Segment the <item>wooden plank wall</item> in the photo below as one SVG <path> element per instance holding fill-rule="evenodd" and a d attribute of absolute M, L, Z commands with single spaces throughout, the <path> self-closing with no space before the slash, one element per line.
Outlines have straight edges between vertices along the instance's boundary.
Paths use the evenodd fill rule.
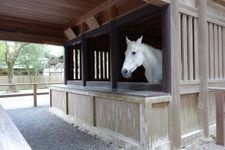
<path fill-rule="evenodd" d="M 180 83 L 181 105 L 181 126 L 181 130 L 182 134 L 189 133 L 197 129 L 201 129 L 206 137 L 209 135 L 209 125 L 215 124 L 215 96 L 213 92 L 207 92 L 207 87 L 211 85 L 224 85 L 225 81 L 225 20 L 223 16 L 225 16 L 224 7 L 218 5 L 211 1 L 195 0 L 188 1 L 184 0 L 179 0 L 179 15 L 180 46 L 181 53 L 180 54 L 180 68 L 181 66 L 180 75 Z M 188 115 L 188 114 L 195 120 L 189 120 L 190 126 L 185 128 L 186 120 L 182 116 Z M 194 94 L 194 97 L 190 96 Z"/>

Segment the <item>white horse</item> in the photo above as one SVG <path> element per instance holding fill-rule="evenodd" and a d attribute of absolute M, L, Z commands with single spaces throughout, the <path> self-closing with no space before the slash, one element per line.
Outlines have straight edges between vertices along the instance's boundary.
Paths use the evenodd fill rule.
<path fill-rule="evenodd" d="M 127 49 L 125 53 L 125 60 L 122 67 L 121 72 L 124 78 L 130 78 L 132 74 L 137 68 L 138 67 L 142 65 L 145 69 L 145 77 L 147 78 L 148 82 L 154 84 L 161 83 L 162 81 L 162 53 L 161 51 L 143 43 L 142 42 L 142 36 L 136 41 L 130 41 L 126 36 Z"/>

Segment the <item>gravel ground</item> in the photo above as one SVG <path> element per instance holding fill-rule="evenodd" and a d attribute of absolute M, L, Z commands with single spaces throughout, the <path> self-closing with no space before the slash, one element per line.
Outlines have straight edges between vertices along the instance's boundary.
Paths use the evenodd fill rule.
<path fill-rule="evenodd" d="M 111 144 L 107 143 L 96 137 L 94 137 L 82 131 L 68 123 L 50 113 L 48 107 L 43 107 L 17 109 L 7 111 L 13 120 L 16 125 L 19 129 L 33 150 L 115 150 L 116 148 Z M 182 147 L 182 150 L 225 150 L 225 146 L 220 146 L 215 144 L 215 135 L 211 135 L 210 138 L 203 138 L 189 145 Z"/>
<path fill-rule="evenodd" d="M 33 150 L 107 150 L 116 149 L 112 145 L 103 141 L 96 137 L 92 137 L 92 136 L 67 123 L 66 122 L 50 113 L 48 107 L 35 107 L 31 108 L 20 109 L 10 110 L 7 111 L 22 134 L 29 144 Z"/>
<path fill-rule="evenodd" d="M 210 138 L 203 138 L 199 140 L 196 141 L 196 142 L 189 145 L 183 147 L 182 150 L 225 150 L 225 147 L 224 146 L 220 146 L 215 144 L 215 135 L 211 135 Z"/>

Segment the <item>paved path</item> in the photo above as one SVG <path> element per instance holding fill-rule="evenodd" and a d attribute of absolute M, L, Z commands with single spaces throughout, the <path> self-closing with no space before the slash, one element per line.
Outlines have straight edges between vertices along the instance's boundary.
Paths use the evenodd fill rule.
<path fill-rule="evenodd" d="M 33 96 L 23 96 L 21 97 L 12 97 L 4 98 L 0 98 L 0 103 L 3 107 L 3 108 L 7 110 L 9 109 L 13 109 L 24 108 L 33 107 L 34 103 L 33 105 Z M 49 95 L 38 95 L 37 98 L 37 105 L 40 106 L 49 106 L 50 100 Z"/>
<path fill-rule="evenodd" d="M 40 107 L 33 108 L 35 107 L 29 108 L 9 110 L 7 111 L 12 119 L 23 135 L 33 150 L 108 150 L 115 149 L 112 145 L 104 142 L 98 138 L 91 136 L 68 123 L 50 113 L 49 111 L 49 107 Z"/>

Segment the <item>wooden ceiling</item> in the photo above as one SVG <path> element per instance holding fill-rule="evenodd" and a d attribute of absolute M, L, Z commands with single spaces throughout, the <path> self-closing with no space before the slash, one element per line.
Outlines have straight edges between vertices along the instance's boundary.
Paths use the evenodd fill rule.
<path fill-rule="evenodd" d="M 85 14 L 100 4 L 104 2 L 104 0 L 0 0 L 0 39 L 5 40 L 14 40 L 12 37 L 16 34 L 15 40 L 35 42 L 44 42 L 49 43 L 62 44 L 64 36 L 63 31 L 68 25 L 73 20 Z"/>
<path fill-rule="evenodd" d="M 65 29 L 77 27 L 83 31 L 81 32 L 85 32 L 93 27 L 97 27 L 110 19 L 117 16 L 125 13 L 142 5 L 146 4 L 145 2 L 157 1 L 155 0 L 132 0 L 132 4 L 130 0 L 0 0 L 0 40 L 10 40 L 32 42 L 45 43 L 58 44 L 62 45 L 65 40 L 64 33 Z"/>

